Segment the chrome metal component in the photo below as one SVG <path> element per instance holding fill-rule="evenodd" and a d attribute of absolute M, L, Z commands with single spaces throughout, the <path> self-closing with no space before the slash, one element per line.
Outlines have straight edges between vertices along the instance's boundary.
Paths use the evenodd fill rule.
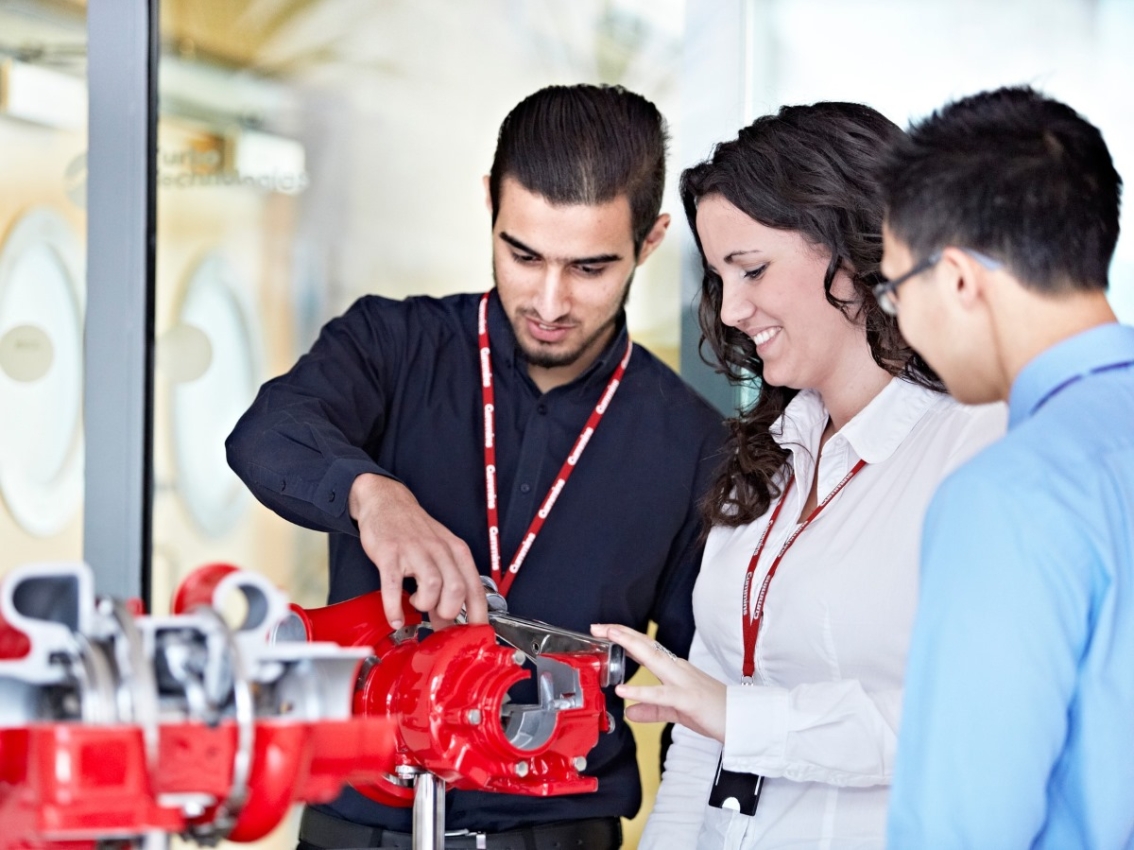
<path fill-rule="evenodd" d="M 213 844 L 225 838 L 235 825 L 250 792 L 248 783 L 252 761 L 255 733 L 255 707 L 242 653 L 238 650 L 236 638 L 221 615 L 212 608 L 201 606 L 194 612 L 211 621 L 217 634 L 227 650 L 231 683 L 231 695 L 237 730 L 237 746 L 233 759 L 233 773 L 228 797 L 222 802 L 212 822 L 194 828 L 189 832 L 195 840 L 204 844 Z"/>
<path fill-rule="evenodd" d="M 80 718 L 84 723 L 97 724 L 112 724 L 118 722 L 114 678 L 111 667 L 101 647 L 89 640 L 85 635 L 76 634 L 79 650 L 77 658 L 67 658 L 65 663 L 73 676 L 79 699 Z"/>
<path fill-rule="evenodd" d="M 406 642 L 419 639 L 419 632 L 432 632 L 431 627 L 426 623 L 419 623 L 404 626 L 391 634 L 391 639 L 395 644 L 400 645 Z"/>
<path fill-rule="evenodd" d="M 624 651 L 622 647 L 607 640 L 593 637 L 533 620 L 527 620 L 500 613 L 490 613 L 489 621 L 500 639 L 534 660 L 544 655 L 559 653 L 593 654 L 603 659 L 601 686 L 606 687 L 622 683 L 625 671 Z"/>
<path fill-rule="evenodd" d="M 147 655 L 142 635 L 130 613 L 120 601 L 103 597 L 97 604 L 98 612 L 113 623 L 117 631 L 113 644 L 113 654 L 118 676 L 118 712 L 122 722 L 131 722 L 141 726 L 148 767 L 152 770 L 157 769 L 159 748 L 159 707 L 156 680 L 151 662 Z"/>
<path fill-rule="evenodd" d="M 487 609 L 490 615 L 494 613 L 506 613 L 508 609 L 506 600 L 498 591 L 497 585 L 491 577 L 480 575 L 480 580 L 485 589 Z M 455 619 L 456 623 L 463 624 L 467 623 L 467 614 L 465 606 L 463 606 Z"/>
<path fill-rule="evenodd" d="M 471 725 L 479 725 L 483 719 L 479 709 L 469 709 L 466 715 L 467 722 Z"/>
<path fill-rule="evenodd" d="M 528 775 L 530 768 L 527 761 L 520 761 L 515 764 L 515 769 L 516 775 L 522 778 Z"/>
<path fill-rule="evenodd" d="M 506 599 L 498 591 L 497 585 L 491 577 L 481 575 L 480 579 L 485 588 L 487 605 L 489 613 L 507 613 L 508 609 Z"/>
<path fill-rule="evenodd" d="M 417 774 L 414 783 L 414 798 L 412 818 L 413 828 L 413 850 L 445 850 L 445 782 L 432 774 L 422 771 Z"/>
<path fill-rule="evenodd" d="M 365 658 L 360 666 L 356 677 L 355 690 L 361 689 L 365 684 L 369 676 L 372 669 L 380 663 L 380 659 L 376 656 L 371 655 Z"/>
<path fill-rule="evenodd" d="M 133 614 L 118 601 L 94 598 L 91 570 L 79 562 L 18 566 L 0 584 L 0 615 L 12 630 L 27 639 L 28 651 L 18 658 L 0 658 L 0 727 L 26 726 L 37 722 L 134 725 L 140 728 L 148 768 L 159 770 L 160 724 L 198 721 L 213 725 L 232 721 L 236 727 L 236 749 L 227 793 L 223 801 L 204 793 L 160 794 L 159 803 L 197 821 L 184 836 L 202 844 L 215 844 L 229 835 L 249 798 L 256 725 L 260 718 L 288 717 L 322 721 L 350 719 L 357 668 L 372 652 L 366 647 L 341 647 L 334 643 L 271 641 L 281 633 L 277 626 L 292 614 L 285 595 L 257 574 L 235 571 L 217 583 L 209 604 L 188 612 L 159 617 Z M 242 593 L 247 604 L 241 624 L 231 628 L 216 610 L 234 592 Z"/>
<path fill-rule="evenodd" d="M 309 639 L 306 627 L 302 619 L 292 610 L 272 628 L 269 643 L 305 642 Z"/>
<path fill-rule="evenodd" d="M 573 761 L 573 765 L 576 770 L 581 773 L 585 770 L 587 766 L 587 762 L 586 758 L 582 756 L 577 756 Z"/>

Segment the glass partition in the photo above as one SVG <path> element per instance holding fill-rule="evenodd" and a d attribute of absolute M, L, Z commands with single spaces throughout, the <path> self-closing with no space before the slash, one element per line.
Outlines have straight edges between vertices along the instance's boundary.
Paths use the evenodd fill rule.
<path fill-rule="evenodd" d="M 283 372 L 309 347 L 322 324 L 367 292 L 393 297 L 484 290 L 491 286 L 490 222 L 483 189 L 501 119 L 526 94 L 550 83 L 617 82 L 642 92 L 675 119 L 683 3 L 584 0 L 558 4 L 491 2 L 356 3 L 339 0 L 164 0 L 161 5 L 162 34 L 158 176 L 153 600 L 162 611 L 175 584 L 197 565 L 220 559 L 263 572 L 307 606 L 324 604 L 327 578 L 325 536 L 290 525 L 254 501 L 225 464 L 223 440 L 263 380 Z M 676 240 L 672 239 L 636 278 L 629 308 L 634 338 L 674 365 L 678 359 L 679 302 Z M 647 729 L 643 762 L 657 764 L 656 730 Z M 283 847 L 295 839 L 293 823 L 271 839 Z M 678 206 L 671 196 L 665 208 L 677 218 Z"/>
<path fill-rule="evenodd" d="M 86 46 L 85 12 L 80 2 L 0 2 L 0 552 L 0 575 L 23 562 L 82 559 L 83 445 L 82 422 L 86 228 L 85 196 L 87 119 Z"/>
<path fill-rule="evenodd" d="M 752 117 L 777 109 L 781 104 L 838 99 L 867 102 L 901 125 L 925 115 L 948 100 L 1002 85 L 1030 84 L 1069 104 L 1102 130 L 1120 175 L 1134 181 L 1134 116 L 1128 106 L 1134 79 L 1134 56 L 1128 48 L 1134 36 L 1134 5 L 1124 0 L 999 0 L 995 2 L 924 0 L 915 4 L 896 0 L 744 0 L 750 62 L 746 88 L 747 112 Z M 1128 198 L 1123 211 L 1122 232 L 1111 271 L 1110 300 L 1121 321 L 1134 323 L 1134 212 Z"/>
<path fill-rule="evenodd" d="M 1134 74 L 1134 57 L 1128 47 L 1134 35 L 1134 4 L 1122 0 L 921 0 L 915 4 L 904 0 L 715 0 L 689 8 L 688 34 L 698 45 L 687 50 L 687 76 L 702 83 L 713 58 L 704 54 L 707 45 L 741 45 L 737 69 L 712 83 L 730 94 L 739 106 L 732 117 L 738 127 L 783 105 L 842 99 L 870 104 L 902 126 L 953 99 L 1002 85 L 1029 84 L 1067 102 L 1102 130 L 1120 174 L 1134 180 L 1134 119 L 1128 106 Z M 1123 211 L 1122 232 L 1111 269 L 1110 300 L 1121 322 L 1134 322 L 1134 213 L 1128 200 Z M 723 99 L 703 88 L 682 105 L 687 112 L 695 111 L 698 99 Z M 699 266 L 689 266 L 686 288 L 699 273 Z M 752 393 L 741 392 L 737 403 L 747 405 Z"/>

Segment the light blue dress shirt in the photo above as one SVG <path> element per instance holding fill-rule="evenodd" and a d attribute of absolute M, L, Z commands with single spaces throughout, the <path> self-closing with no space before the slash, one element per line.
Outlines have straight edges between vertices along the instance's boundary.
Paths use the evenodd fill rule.
<path fill-rule="evenodd" d="M 951 475 L 939 489 L 928 511 L 923 535 L 920 601 L 910 654 L 888 833 L 890 850 L 1049 848 L 1053 850 L 1134 848 L 1134 327 L 1110 324 L 1086 331 L 1045 351 L 1022 370 L 1011 390 L 1009 434 Z"/>

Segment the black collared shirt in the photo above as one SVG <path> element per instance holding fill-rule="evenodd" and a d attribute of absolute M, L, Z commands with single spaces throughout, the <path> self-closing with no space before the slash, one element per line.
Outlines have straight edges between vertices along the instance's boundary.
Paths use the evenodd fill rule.
<path fill-rule="evenodd" d="M 402 480 L 429 514 L 468 543 L 481 574 L 489 574 L 481 396 L 476 315 L 480 294 L 441 298 L 415 297 L 400 302 L 369 295 L 324 327 L 315 345 L 287 374 L 266 383 L 227 441 L 228 461 L 261 502 L 293 522 L 330 533 L 330 602 L 341 601 L 379 588 L 379 574 L 364 552 L 347 507 L 350 486 L 358 474 L 374 472 Z M 658 640 L 684 656 L 694 633 L 690 597 L 701 558 L 697 505 L 719 463 L 725 433 L 719 414 L 649 352 L 636 345 L 622 384 L 519 571 L 507 599 L 510 613 L 586 633 L 594 622 L 617 622 L 643 630 L 651 619 L 658 623 Z M 506 566 L 626 349 L 624 325 L 599 358 L 575 381 L 542 394 L 532 381 L 496 293 L 492 293 L 488 317 L 494 374 L 501 557 Z M 495 832 L 525 824 L 600 816 L 634 816 L 642 801 L 633 738 L 622 719 L 622 702 L 610 690 L 606 697 L 616 725 L 588 755 L 587 773 L 600 778 L 596 794 L 545 798 L 453 791 L 447 795 L 447 828 Z M 384 808 L 349 788 L 327 811 L 345 819 L 409 833 L 411 810 Z"/>

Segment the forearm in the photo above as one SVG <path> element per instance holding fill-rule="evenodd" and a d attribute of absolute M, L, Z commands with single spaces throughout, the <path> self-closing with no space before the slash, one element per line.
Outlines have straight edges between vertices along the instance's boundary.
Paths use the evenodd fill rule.
<path fill-rule="evenodd" d="M 364 299 L 324 328 L 314 346 L 287 373 L 265 383 L 225 443 L 229 465 L 261 502 L 291 521 L 322 530 L 352 533 L 354 525 L 346 508 L 353 481 L 363 473 L 385 474 L 367 451 L 384 430 L 386 399 L 394 378 L 389 364 L 396 362 L 405 331 L 385 324 L 376 305 Z"/>
<path fill-rule="evenodd" d="M 857 680 L 802 685 L 792 689 L 755 685 L 730 686 L 727 697 L 724 760 L 725 769 L 793 780 L 822 782 L 834 785 L 859 787 L 889 784 L 893 776 L 902 693 L 900 689 L 868 693 Z"/>
<path fill-rule="evenodd" d="M 315 530 L 357 533 L 349 506 L 349 499 L 354 481 L 362 475 L 388 475 L 361 449 L 342 448 L 333 454 L 295 440 L 288 427 L 274 427 L 251 410 L 247 420 L 243 419 L 226 443 L 229 465 L 260 502 L 287 520 Z"/>

